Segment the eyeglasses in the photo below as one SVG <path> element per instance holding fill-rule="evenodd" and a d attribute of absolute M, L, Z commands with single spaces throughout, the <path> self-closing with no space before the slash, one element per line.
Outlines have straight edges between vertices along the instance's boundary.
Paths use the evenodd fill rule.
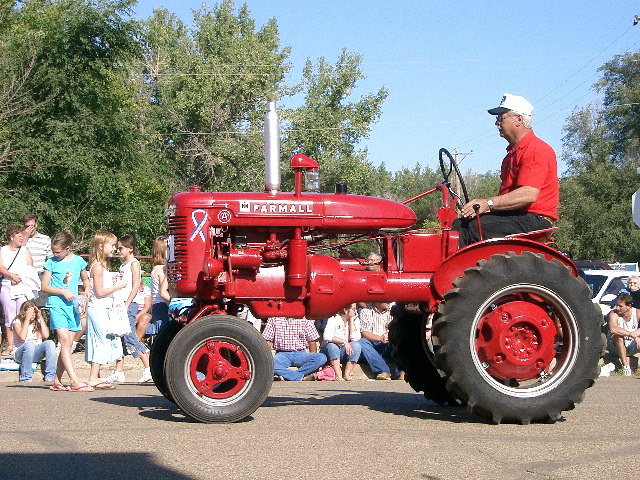
<path fill-rule="evenodd" d="M 507 111 L 509 112 L 506 112 L 496 115 L 496 122 L 501 122 L 505 116 L 508 117 L 514 117 L 518 116 L 520 117 L 524 116 L 511 111 Z"/>

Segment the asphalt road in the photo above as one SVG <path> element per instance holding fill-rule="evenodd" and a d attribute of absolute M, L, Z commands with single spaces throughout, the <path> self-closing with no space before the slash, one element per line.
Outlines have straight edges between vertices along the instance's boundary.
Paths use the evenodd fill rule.
<path fill-rule="evenodd" d="M 464 408 L 435 406 L 402 382 L 276 382 L 266 403 L 242 423 L 209 425 L 194 423 L 161 396 L 153 385 L 124 384 L 115 390 L 89 393 L 51 392 L 42 383 L 24 386 L 13 383 L 0 384 L 0 480 L 42 478 L 47 480 L 82 478 L 109 479 L 137 478 L 172 479 L 394 479 L 542 479 L 637 478 L 640 424 L 636 413 L 640 378 L 613 377 L 600 379 L 588 392 L 585 401 L 555 424 L 513 425 L 489 425 L 468 414 Z"/>

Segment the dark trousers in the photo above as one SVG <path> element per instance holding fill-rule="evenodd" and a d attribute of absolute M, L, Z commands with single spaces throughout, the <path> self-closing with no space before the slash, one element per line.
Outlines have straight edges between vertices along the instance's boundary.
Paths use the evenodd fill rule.
<path fill-rule="evenodd" d="M 518 211 L 507 211 L 503 212 L 493 212 L 479 216 L 483 235 L 483 239 L 495 238 L 518 233 L 522 233 L 551 228 L 552 224 L 545 218 L 540 215 Z M 477 222 L 476 218 L 471 219 L 459 218 L 454 221 L 452 226 L 452 230 L 459 232 L 459 244 L 460 248 L 476 242 L 480 241 Z"/>

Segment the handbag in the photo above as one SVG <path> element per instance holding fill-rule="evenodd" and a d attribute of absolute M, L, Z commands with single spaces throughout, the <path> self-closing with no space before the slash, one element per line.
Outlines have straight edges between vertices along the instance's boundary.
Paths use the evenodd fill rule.
<path fill-rule="evenodd" d="M 121 289 L 112 294 L 112 304 L 110 318 L 107 328 L 107 334 L 120 337 L 125 336 L 131 333 L 131 326 L 129 320 L 128 314 L 125 307 L 125 302 L 126 298 Z M 111 273 L 112 283 L 115 285 L 118 281 L 118 273 Z"/>
<path fill-rule="evenodd" d="M 122 337 L 131 333 L 131 329 L 127 312 L 126 312 L 124 303 L 114 303 L 111 310 L 109 322 L 107 328 L 107 335 Z"/>
<path fill-rule="evenodd" d="M 10 270 L 18 256 L 22 247 L 23 246 L 19 246 L 19 247 L 14 258 L 9 266 L 8 268 L 7 266 L 7 270 Z M 1 281 L 5 278 L 4 275 L 0 275 L 0 281 Z"/>
<path fill-rule="evenodd" d="M 335 371 L 330 365 L 325 365 L 317 374 L 317 380 L 320 381 L 334 381 L 336 380 L 336 376 Z"/>

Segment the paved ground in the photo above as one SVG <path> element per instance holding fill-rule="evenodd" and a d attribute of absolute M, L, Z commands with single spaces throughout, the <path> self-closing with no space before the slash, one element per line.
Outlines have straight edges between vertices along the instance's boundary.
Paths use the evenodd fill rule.
<path fill-rule="evenodd" d="M 404 382 L 330 382 L 274 383 L 271 395 L 251 418 L 233 425 L 208 425 L 193 423 L 160 395 L 153 385 L 124 384 L 112 391 L 86 393 L 50 392 L 39 380 L 30 386 L 1 382 L 0 476 L 2 480 L 37 478 L 157 478 L 320 479 L 403 478 L 430 479 L 513 479 L 636 478 L 639 442 L 636 408 L 640 378 L 613 377 L 600 379 L 577 409 L 566 413 L 562 421 L 549 425 L 488 425 L 467 414 L 463 408 L 438 407 L 412 391 Z"/>

